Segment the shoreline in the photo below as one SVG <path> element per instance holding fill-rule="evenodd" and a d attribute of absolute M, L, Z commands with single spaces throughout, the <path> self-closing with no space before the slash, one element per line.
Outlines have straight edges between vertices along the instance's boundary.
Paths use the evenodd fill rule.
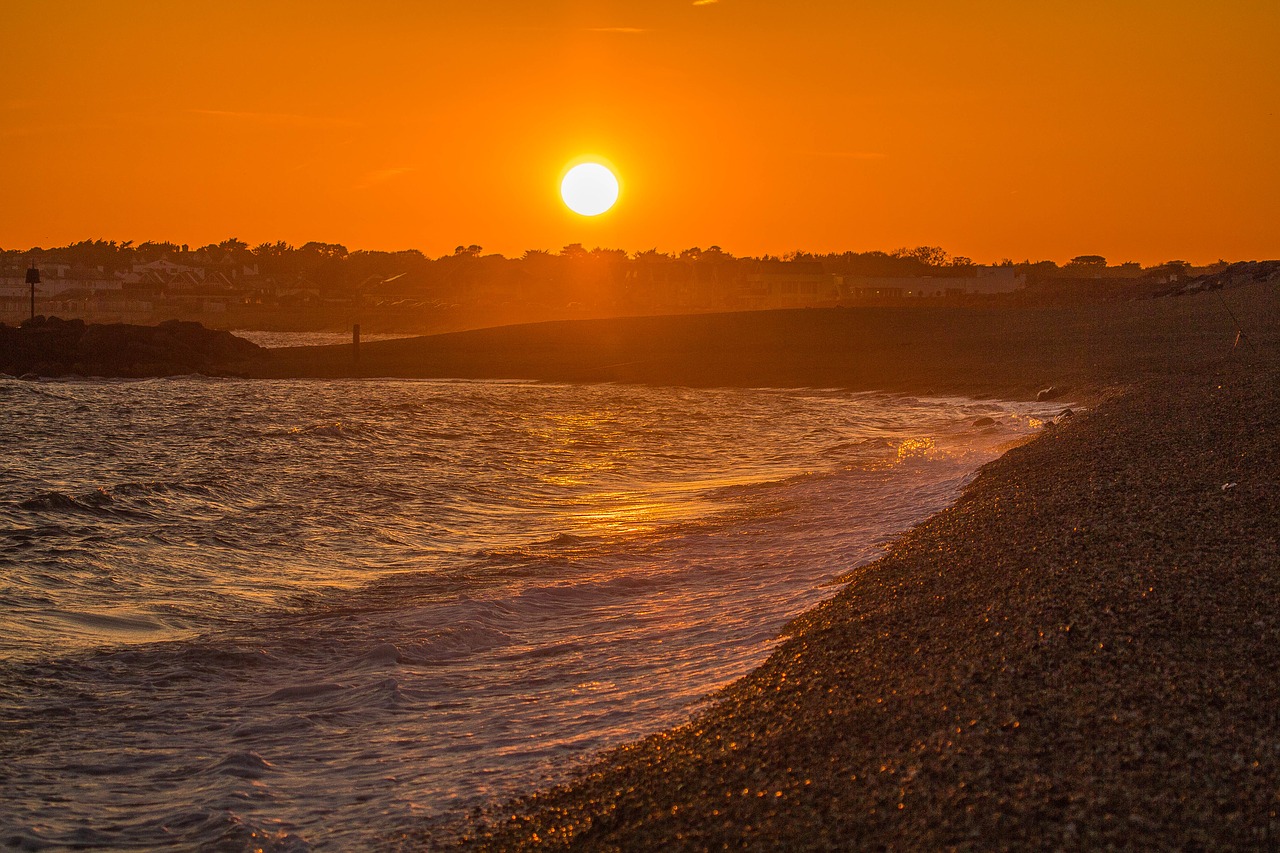
<path fill-rule="evenodd" d="M 1227 294 L 1251 336 L 1243 348 L 1215 293 L 1118 311 L 802 311 L 544 324 L 370 344 L 358 375 L 446 377 L 730 386 L 786 385 L 943 396 L 1068 399 L 1091 407 L 986 465 L 956 503 L 899 537 L 886 557 L 852 572 L 835 598 L 794 620 L 777 650 L 759 668 L 719 693 L 690 723 L 614 750 L 580 768 L 575 781 L 494 807 L 469 828 L 432 826 L 386 843 L 409 849 L 450 844 L 489 850 L 565 844 L 584 847 L 937 847 L 1260 846 L 1280 840 L 1280 687 L 1273 686 L 1280 638 L 1275 435 L 1280 434 L 1280 289 L 1258 285 Z M 260 375 L 351 376 L 349 346 L 251 354 Z"/>
<path fill-rule="evenodd" d="M 1164 374 L 1172 363 L 1229 358 L 1237 329 L 1231 315 L 1240 316 L 1259 334 L 1280 324 L 1280 297 L 1273 285 L 1261 284 L 1176 298 L 1070 308 L 833 308 L 547 322 L 362 344 L 357 361 L 350 345 L 269 350 L 240 368 L 251 377 L 319 377 L 479 378 L 722 387 L 818 387 L 928 395 L 1029 400 L 1048 388 L 1054 397 L 1090 402 L 1111 389 Z"/>
<path fill-rule="evenodd" d="M 1263 847 L 1280 841 L 1280 685 L 1280 574 L 1274 518 L 1280 516 L 1274 436 L 1280 433 L 1280 369 L 1274 323 L 1251 327 L 1256 350 L 1207 349 L 1189 314 L 1145 332 L 1138 347 L 1111 345 L 1073 387 L 1090 391 L 1095 406 L 986 465 L 956 503 L 904 534 L 879 561 L 853 571 L 838 595 L 794 621 L 766 663 L 719 693 L 686 724 L 600 755 L 584 764 L 568 783 L 489 808 L 466 829 L 425 824 L 420 834 L 388 841 L 400 850 L 448 844 L 466 849 L 721 847 L 821 849 L 896 846 L 915 848 Z M 1274 317 L 1276 293 L 1260 292 L 1261 316 Z M 1115 370 L 1116 348 L 1134 363 Z"/>
<path fill-rule="evenodd" d="M 418 378 L 638 384 L 695 387 L 803 387 L 981 399 L 1095 401 L 1113 389 L 1165 374 L 1173 363 L 1221 361 L 1233 355 L 1233 344 L 1257 348 L 1257 335 L 1272 336 L 1280 323 L 1280 288 L 1260 283 L 1180 297 L 1076 307 L 874 307 L 777 310 L 542 322 L 426 336 L 341 344 L 263 349 L 246 340 L 193 323 L 168 321 L 157 326 L 99 325 L 50 317 L 20 329 L 0 325 L 0 372 L 22 377 L 95 376 L 136 378 L 193 374 L 247 378 Z M 1249 328 L 1249 337 L 1236 340 L 1238 315 Z"/>
<path fill-rule="evenodd" d="M 1280 645 L 1280 575 L 1273 518 L 1280 517 L 1280 470 L 1263 427 L 1280 425 L 1279 371 L 1274 366 L 1198 374 L 1194 383 L 1165 382 L 1130 390 L 988 464 L 955 504 L 904 535 L 887 556 L 859 570 L 835 598 L 794 620 L 781 645 L 760 668 L 724 690 L 686 725 L 607 753 L 580 770 L 576 781 L 497 807 L 461 837 L 416 838 L 476 849 L 718 847 L 821 849 L 902 845 L 909 848 L 1262 846 L 1280 840 L 1276 793 L 1280 783 Z"/>

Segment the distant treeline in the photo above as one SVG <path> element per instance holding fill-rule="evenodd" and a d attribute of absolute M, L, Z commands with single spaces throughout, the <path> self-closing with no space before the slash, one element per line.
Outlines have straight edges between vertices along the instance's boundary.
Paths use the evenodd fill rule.
<path fill-rule="evenodd" d="M 471 244 L 434 259 L 417 250 L 390 252 L 351 250 L 340 244 L 312 242 L 296 247 L 282 241 L 251 246 L 235 238 L 199 247 L 170 243 L 88 240 L 50 249 L 0 250 L 0 320 L 18 321 L 35 314 L 98 322 L 155 323 L 171 319 L 192 320 L 223 329 L 340 330 L 359 322 L 364 330 L 424 333 L 569 318 L 842 306 L 930 304 L 956 306 L 992 304 L 1054 305 L 1153 298 L 1276 276 L 1275 265 L 1248 263 L 1193 268 L 1181 260 L 1145 268 L 1134 262 L 1111 265 L 1100 255 L 1082 255 L 1061 266 L 1051 261 L 1006 261 L 987 267 L 929 245 L 889 252 L 791 253 L 782 256 L 736 257 L 716 246 L 666 253 L 651 249 L 635 253 L 573 244 L 554 252 L 532 250 L 512 259 Z M 24 272 L 31 263 L 41 272 L 33 307 Z"/>
<path fill-rule="evenodd" d="M 225 269 L 234 277 L 262 277 L 281 284 L 297 283 L 327 291 L 342 292 L 364 287 L 387 290 L 432 288 L 482 281 L 496 283 L 515 279 L 616 281 L 654 278 L 737 279 L 789 263 L 808 272 L 853 277 L 962 277 L 976 275 L 982 269 L 969 259 L 929 246 L 882 251 L 817 254 L 797 251 L 782 256 L 736 257 L 715 246 L 665 253 L 653 249 L 629 254 L 622 250 L 569 245 L 556 252 L 529 250 L 517 259 L 487 252 L 479 245 L 458 246 L 452 253 L 434 259 L 415 249 L 392 252 L 353 250 L 337 243 L 309 242 L 299 247 L 283 242 L 250 245 L 234 237 L 218 243 L 197 247 L 166 242 L 86 240 L 59 247 L 0 251 L 5 274 L 13 275 L 28 263 L 68 265 L 73 276 L 92 274 L 108 277 L 133 271 L 136 266 L 162 261 L 193 267 Z M 1134 278 L 1152 274 L 1186 274 L 1191 265 L 1175 260 L 1149 269 L 1132 262 L 1109 267 L 1104 257 L 1086 254 L 1060 266 L 1052 261 L 1002 261 L 997 267 L 1010 268 L 1032 280 L 1059 277 L 1109 277 Z"/>

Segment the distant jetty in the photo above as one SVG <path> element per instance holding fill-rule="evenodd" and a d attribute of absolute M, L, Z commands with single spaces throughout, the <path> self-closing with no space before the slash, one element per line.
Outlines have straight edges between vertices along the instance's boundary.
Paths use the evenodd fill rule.
<path fill-rule="evenodd" d="M 119 324 L 86 324 L 83 320 L 36 317 L 15 328 L 0 323 L 0 372 L 19 377 L 63 377 L 67 376 L 142 377 L 203 373 L 209 375 L 245 375 L 243 365 L 260 357 L 260 347 L 227 332 L 208 329 L 196 322 L 168 321 L 155 326 Z"/>

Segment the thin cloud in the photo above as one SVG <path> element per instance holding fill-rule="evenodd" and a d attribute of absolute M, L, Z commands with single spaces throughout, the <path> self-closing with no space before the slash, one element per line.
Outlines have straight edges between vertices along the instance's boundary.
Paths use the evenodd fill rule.
<path fill-rule="evenodd" d="M 705 6 L 717 4 L 720 0 L 693 0 L 692 6 Z"/>
<path fill-rule="evenodd" d="M 806 156 L 821 157 L 841 159 L 868 160 L 882 160 L 887 158 L 886 154 L 879 152 L 855 150 L 828 150 L 824 151 L 812 150 L 801 150 L 794 153 Z"/>
<path fill-rule="evenodd" d="M 285 113 L 272 113 L 200 109 L 188 109 L 187 113 L 225 120 L 300 127 L 345 127 L 356 126 L 354 121 L 330 117 Z"/>
<path fill-rule="evenodd" d="M 622 34 L 626 34 L 630 35 L 637 34 L 644 34 L 652 31 L 644 28 L 626 27 L 597 27 L 595 28 L 587 28 L 587 32 Z"/>
<path fill-rule="evenodd" d="M 368 189 L 388 182 L 407 174 L 418 171 L 417 167 L 394 167 L 386 169 L 372 171 L 366 174 L 360 182 L 355 185 L 354 189 Z"/>

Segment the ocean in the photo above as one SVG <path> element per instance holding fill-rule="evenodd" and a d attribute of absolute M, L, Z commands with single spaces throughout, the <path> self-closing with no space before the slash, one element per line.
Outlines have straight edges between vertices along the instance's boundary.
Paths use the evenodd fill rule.
<path fill-rule="evenodd" d="M 838 591 L 837 579 L 874 559 L 897 534 L 949 504 L 980 466 L 1035 431 L 1057 407 L 823 390 L 707 389 L 464 381 L 252 381 L 183 377 L 162 380 L 0 381 L 0 843 L 21 849 L 72 845 L 106 849 L 375 850 L 426 820 L 443 821 L 554 780 L 598 751 L 687 720 L 707 696 L 764 661 L 790 619 Z"/>

